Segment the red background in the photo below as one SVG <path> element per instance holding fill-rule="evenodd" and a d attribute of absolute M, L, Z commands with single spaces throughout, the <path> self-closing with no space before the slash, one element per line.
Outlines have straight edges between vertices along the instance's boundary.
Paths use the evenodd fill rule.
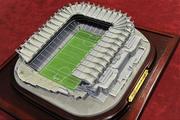
<path fill-rule="evenodd" d="M 34 32 L 38 30 L 39 27 L 48 20 L 50 16 L 65 4 L 76 1 L 78 0 L 0 0 L 0 64 L 6 61 L 12 54 L 17 47 Z M 171 33 L 175 34 L 180 35 L 180 0 L 88 0 L 91 2 L 105 6 L 114 9 L 121 10 L 128 13 L 128 15 L 132 17 L 136 24 L 145 27 L 152 28 L 159 31 Z M 161 78 L 141 117 L 142 120 L 180 120 L 180 57 L 180 44 L 176 50 L 171 60 Z M 6 112 L 0 111 L 0 119 L 10 119 L 12 118 L 5 113 Z"/>

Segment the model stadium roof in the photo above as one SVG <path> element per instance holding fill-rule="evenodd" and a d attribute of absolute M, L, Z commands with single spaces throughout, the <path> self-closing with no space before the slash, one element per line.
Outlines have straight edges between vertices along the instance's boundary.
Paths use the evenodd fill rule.
<path fill-rule="evenodd" d="M 44 24 L 42 28 L 40 28 L 38 32 L 34 33 L 17 51 L 24 60 L 26 62 L 28 62 L 32 60 L 37 53 L 41 50 L 43 46 L 45 46 L 54 35 L 63 25 L 67 23 L 67 22 L 72 16 L 77 15 L 82 15 L 99 20 L 107 22 L 112 24 L 112 25 L 105 34 L 102 38 L 103 39 L 109 38 L 109 40 L 114 40 L 119 39 L 120 41 L 124 41 L 134 29 L 134 26 L 129 17 L 128 18 L 126 14 L 121 13 L 121 11 L 117 11 L 104 8 L 105 7 L 95 6 L 94 4 L 84 3 L 77 3 L 73 5 L 66 6 L 61 9 L 51 17 L 51 19 Z M 120 43 L 115 43 L 118 44 Z"/>

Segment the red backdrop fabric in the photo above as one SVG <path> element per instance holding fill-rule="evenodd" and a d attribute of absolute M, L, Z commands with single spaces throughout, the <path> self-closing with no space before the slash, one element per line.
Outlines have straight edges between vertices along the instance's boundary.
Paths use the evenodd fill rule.
<path fill-rule="evenodd" d="M 77 1 L 83 1 L 81 0 L 0 0 L 0 64 L 4 63 L 14 52 L 15 49 L 26 39 L 33 34 L 33 32 L 37 31 L 40 26 L 42 26 L 50 16 L 65 4 L 70 3 Z M 127 12 L 130 17 L 131 15 L 136 25 L 138 25 L 149 28 L 152 28 L 159 31 L 171 33 L 175 34 L 180 35 L 180 0 L 118 0 L 87 0 L 89 1 L 113 9 L 122 10 L 122 12 Z M 176 50 L 171 60 L 161 78 L 143 113 L 141 119 L 144 120 L 179 120 L 180 118 L 180 70 L 180 44 Z M 11 119 L 6 115 L 1 110 L 0 115 L 0 119 Z"/>

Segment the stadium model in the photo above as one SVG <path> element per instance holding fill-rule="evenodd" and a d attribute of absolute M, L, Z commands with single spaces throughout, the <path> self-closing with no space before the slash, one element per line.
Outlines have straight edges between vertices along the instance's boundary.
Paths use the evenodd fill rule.
<path fill-rule="evenodd" d="M 78 116 L 93 116 L 107 111 L 117 105 L 131 84 L 134 80 L 135 76 L 138 72 L 148 56 L 151 48 L 149 41 L 137 30 L 135 28 L 133 23 L 127 15 L 117 11 L 87 3 L 76 3 L 72 5 L 65 6 L 56 12 L 47 23 L 31 36 L 17 51 L 19 54 L 19 59 L 16 64 L 14 72 L 16 81 L 20 86 L 43 99 L 56 106 L 57 106 L 65 111 Z"/>

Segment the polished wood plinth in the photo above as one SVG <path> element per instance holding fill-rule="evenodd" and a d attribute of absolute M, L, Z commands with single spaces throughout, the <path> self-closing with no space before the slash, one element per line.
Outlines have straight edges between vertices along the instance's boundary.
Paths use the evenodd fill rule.
<path fill-rule="evenodd" d="M 30 95 L 31 98 L 27 98 L 29 93 L 16 85 L 13 81 L 14 81 L 14 75 L 13 73 L 14 69 L 14 65 L 18 57 L 15 53 L 6 63 L 0 66 L 0 108 L 2 109 L 14 117 L 20 119 L 55 119 L 57 118 L 62 119 L 66 118 L 75 119 L 81 119 L 77 117 L 70 115 L 67 113 L 60 110 L 55 110 L 58 108 L 53 108 L 53 106 L 49 104 L 48 105 L 45 101 L 39 102 L 38 103 L 38 99 L 34 96 Z M 143 28 L 137 28 L 144 34 L 151 43 L 156 53 L 154 57 L 152 62 L 153 62 L 150 67 L 151 68 L 148 77 L 143 84 L 140 90 L 136 96 L 132 103 L 127 103 L 123 110 L 119 113 L 113 114 L 116 113 L 112 111 L 118 111 L 118 107 L 116 107 L 106 114 L 102 114 L 101 116 L 95 117 L 93 118 L 96 119 L 104 119 L 108 118 L 117 119 L 125 119 L 130 120 L 137 119 L 140 115 L 142 112 L 143 108 L 149 97 L 155 85 L 158 81 L 161 74 L 177 45 L 179 37 L 172 35 L 164 33 L 157 32 L 152 30 L 148 30 Z M 20 93 L 23 93 L 27 95 L 27 96 L 23 95 Z"/>

